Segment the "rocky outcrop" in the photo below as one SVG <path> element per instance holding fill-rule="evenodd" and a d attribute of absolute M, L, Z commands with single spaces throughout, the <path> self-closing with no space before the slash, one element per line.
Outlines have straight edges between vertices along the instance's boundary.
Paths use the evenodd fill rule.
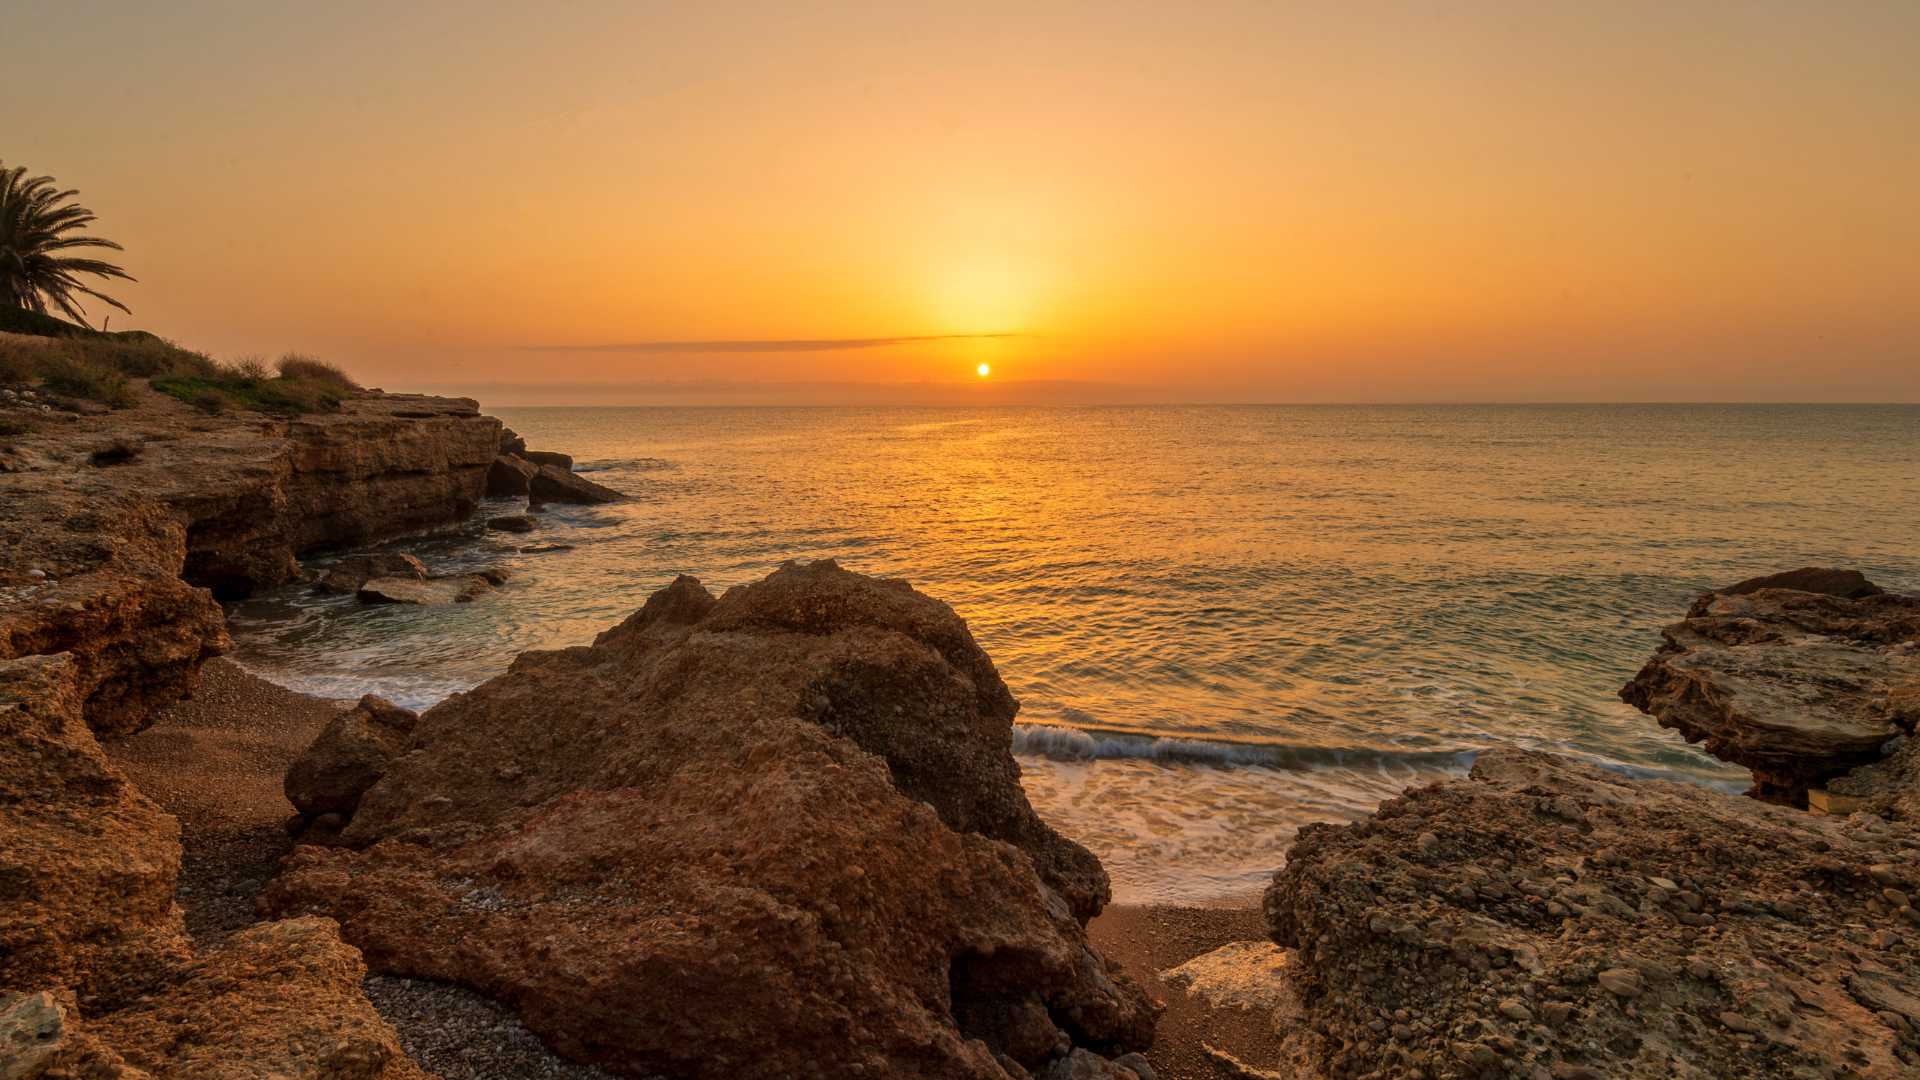
<path fill-rule="evenodd" d="M 378 970 L 460 983 L 514 1004 L 531 1027 L 565 1055 L 628 1072 L 694 1077 L 968 1077 L 993 1080 L 1045 1075 L 1128 1075 L 1083 1049 L 1118 1052 L 1151 1040 L 1153 1007 L 1088 946 L 1081 923 L 1107 900 L 1107 878 L 1092 855 L 1040 823 L 1026 801 L 1008 745 L 1016 702 L 953 611 L 900 583 L 871 580 L 824 563 L 793 567 L 718 599 L 683 577 L 589 647 L 523 654 L 506 674 L 421 714 L 406 738 L 322 738 L 295 771 L 355 778 L 331 790 L 327 808 L 355 803 L 337 848 L 299 847 L 261 899 L 270 913 L 332 915 Z"/>
<path fill-rule="evenodd" d="M 1297 951 L 1291 974 L 1307 1019 L 1291 1040 L 1330 1074 L 1390 1077 L 1528 1077 L 1911 1076 L 1920 1071 L 1920 965 L 1912 898 L 1920 893 L 1920 834 L 1870 817 L 1827 818 L 1687 785 L 1638 781 L 1548 755 L 1500 749 L 1482 754 L 1469 778 L 1411 790 L 1353 826 L 1306 826 L 1265 897 L 1274 940 Z"/>
<path fill-rule="evenodd" d="M 1752 769 L 1756 795 L 1805 807 L 1808 789 L 1881 757 L 1889 740 L 1920 725 L 1920 598 L 1887 595 L 1855 572 L 1808 569 L 1748 582 L 1700 597 L 1685 620 L 1663 630 L 1664 644 L 1621 692 L 1621 697 L 1716 756 Z"/>
<path fill-rule="evenodd" d="M 176 823 L 130 785 L 107 760 L 82 716 L 82 683 L 73 657 L 58 655 L 0 660 L 0 969 L 0 1073 L 46 1080 L 186 1080 L 203 1077 L 297 1076 L 331 1080 L 424 1080 L 360 991 L 363 963 L 327 919 L 307 919 L 253 926 L 212 952 L 194 957 L 173 897 L 181 856 Z"/>
<path fill-rule="evenodd" d="M 505 579 L 500 571 L 487 573 L 456 575 L 418 579 L 411 577 L 386 577 L 370 579 L 359 587 L 357 598 L 364 604 L 431 605 L 472 602 L 488 593 Z"/>
<path fill-rule="evenodd" d="M 0 519 L 0 658 L 66 653 L 90 723 L 103 735 L 119 734 L 143 727 L 152 711 L 188 695 L 197 684 L 200 663 L 230 646 L 222 612 L 211 596 L 178 577 L 185 555 L 185 529 L 164 509 L 133 494 L 81 484 L 36 484 L 30 474 L 0 475 L 0 503 L 8 509 Z"/>
<path fill-rule="evenodd" d="M 498 419 L 480 414 L 473 400 L 405 395 L 377 395 L 351 399 L 339 413 L 318 413 L 272 423 L 228 454 L 210 458 L 195 439 L 179 461 L 162 454 L 150 467 L 169 470 L 173 480 L 154 489 L 155 496 L 184 514 L 188 524 L 187 579 L 226 595 L 242 595 L 255 588 L 294 580 L 299 574 L 296 556 L 313 550 L 353 546 L 467 516 L 482 495 L 503 431 Z"/>

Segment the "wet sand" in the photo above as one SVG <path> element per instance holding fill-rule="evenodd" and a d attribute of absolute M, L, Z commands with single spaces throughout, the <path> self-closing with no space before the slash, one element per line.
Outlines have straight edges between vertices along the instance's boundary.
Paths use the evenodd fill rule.
<path fill-rule="evenodd" d="M 150 728 L 107 746 L 108 753 L 146 794 L 180 819 L 185 852 L 178 893 L 191 934 L 203 945 L 254 922 L 253 900 L 291 846 L 284 826 L 292 811 L 280 787 L 286 768 L 345 704 L 299 694 L 252 675 L 227 660 L 208 662 L 196 697 L 165 710 Z M 1114 905 L 1089 925 L 1089 934 L 1102 951 L 1167 1006 L 1149 1059 L 1161 1080 L 1216 1080 L 1224 1074 L 1209 1061 L 1205 1046 L 1212 1045 L 1252 1063 L 1273 1061 L 1277 1050 L 1270 1013 L 1213 1007 L 1161 982 L 1158 973 L 1231 942 L 1265 940 L 1264 923 L 1254 899 L 1241 906 L 1197 907 Z M 416 980 L 376 977 L 368 980 L 369 996 L 419 1063 L 449 1080 L 514 1080 L 545 1077 L 585 1080 L 605 1075 L 555 1058 L 501 1006 L 459 988 Z"/>

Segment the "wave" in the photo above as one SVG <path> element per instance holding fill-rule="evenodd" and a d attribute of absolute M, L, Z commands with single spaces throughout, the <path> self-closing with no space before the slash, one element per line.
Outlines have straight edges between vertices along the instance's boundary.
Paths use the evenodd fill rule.
<path fill-rule="evenodd" d="M 1227 766 L 1255 766 L 1299 770 L 1339 767 L 1374 769 L 1398 765 L 1414 770 L 1460 772 L 1470 767 L 1478 750 L 1471 749 L 1408 751 L 1235 742 L 1044 725 L 1015 724 L 1012 735 L 1012 753 L 1068 761 L 1112 759 L 1141 759 L 1167 763 Z"/>

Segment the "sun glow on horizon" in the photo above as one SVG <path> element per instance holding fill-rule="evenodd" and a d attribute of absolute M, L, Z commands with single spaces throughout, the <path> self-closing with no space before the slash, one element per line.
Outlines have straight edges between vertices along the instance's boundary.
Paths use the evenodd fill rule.
<path fill-rule="evenodd" d="M 991 372 L 991 368 L 988 363 L 982 362 L 977 365 L 976 370 L 977 377 L 984 378 L 989 376 Z"/>

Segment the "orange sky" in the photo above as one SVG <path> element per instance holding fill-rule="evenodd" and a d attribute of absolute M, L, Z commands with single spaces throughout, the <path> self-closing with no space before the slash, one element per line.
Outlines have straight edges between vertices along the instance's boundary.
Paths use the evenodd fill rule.
<path fill-rule="evenodd" d="M 371 384 L 473 392 L 492 405 L 534 401 L 1133 400 L 1920 400 L 1920 3 L 1666 3 L 1050 5 L 697 5 L 98 4 L 66 1 L 9 9 L 0 157 L 79 188 L 141 283 L 119 290 L 139 325 L 227 357 L 297 348 L 340 360 Z M 1011 333 L 838 349 L 766 343 Z M 541 351 L 534 346 L 731 342 L 685 349 Z"/>

